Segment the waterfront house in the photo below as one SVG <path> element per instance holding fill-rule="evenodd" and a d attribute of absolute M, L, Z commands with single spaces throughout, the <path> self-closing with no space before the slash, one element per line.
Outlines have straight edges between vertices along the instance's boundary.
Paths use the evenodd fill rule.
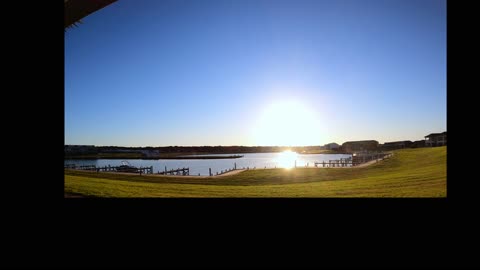
<path fill-rule="evenodd" d="M 364 140 L 362 141 L 349 141 L 342 144 L 342 150 L 348 153 L 350 153 L 362 151 L 376 151 L 379 145 L 378 141 L 374 140 Z"/>
<path fill-rule="evenodd" d="M 419 141 L 414 141 L 411 146 L 411 148 L 416 148 L 425 147 L 425 140 L 417 140 Z"/>
<path fill-rule="evenodd" d="M 433 133 L 426 136 L 425 137 L 425 145 L 428 147 L 438 146 L 442 146 L 447 144 L 447 133 L 446 131 L 442 133 Z"/>
<path fill-rule="evenodd" d="M 382 147 L 383 150 L 390 150 L 407 148 L 411 147 L 413 143 L 412 141 L 395 141 L 393 142 L 385 142 Z"/>

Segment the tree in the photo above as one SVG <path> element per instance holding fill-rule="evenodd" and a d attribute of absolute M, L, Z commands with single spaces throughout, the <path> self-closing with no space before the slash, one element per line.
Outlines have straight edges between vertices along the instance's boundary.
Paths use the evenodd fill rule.
<path fill-rule="evenodd" d="M 64 29 L 70 28 L 77 25 L 79 23 L 81 23 L 81 19 L 95 12 L 100 9 L 117 1 L 118 0 L 64 0 Z"/>

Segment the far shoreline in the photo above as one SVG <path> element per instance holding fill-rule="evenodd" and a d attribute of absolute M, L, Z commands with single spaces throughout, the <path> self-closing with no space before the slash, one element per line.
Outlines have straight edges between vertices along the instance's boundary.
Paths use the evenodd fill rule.
<path fill-rule="evenodd" d="M 79 160 L 83 159 L 87 160 L 108 159 L 129 159 L 150 160 L 157 160 L 170 159 L 177 160 L 198 159 L 234 159 L 241 158 L 244 156 L 242 155 L 233 155 L 231 156 L 185 156 L 163 157 L 140 157 L 118 156 L 113 156 L 111 157 L 107 156 L 103 157 L 65 157 L 65 160 Z"/>
<path fill-rule="evenodd" d="M 102 156 L 85 155 L 81 156 L 64 156 L 64 160 L 87 160 L 110 159 L 128 159 L 151 160 L 172 160 L 205 159 L 233 159 L 242 158 L 246 154 L 257 154 L 278 153 L 282 153 L 283 151 L 277 152 L 253 152 L 231 153 L 183 153 L 179 153 L 171 155 L 157 156 L 152 156 L 148 157 L 144 156 L 128 154 L 126 155 L 121 155 L 124 153 L 118 153 L 110 155 L 109 154 L 105 154 Z M 295 152 L 299 155 L 331 154 L 352 154 L 348 153 L 334 151 L 330 150 L 322 150 L 323 151 Z"/>

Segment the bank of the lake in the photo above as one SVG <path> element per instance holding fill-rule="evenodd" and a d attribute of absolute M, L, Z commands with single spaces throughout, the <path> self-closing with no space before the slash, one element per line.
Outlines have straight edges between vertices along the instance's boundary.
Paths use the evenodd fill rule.
<path fill-rule="evenodd" d="M 246 153 L 239 157 L 234 159 L 230 158 L 231 154 L 222 154 L 198 155 L 190 156 L 186 159 L 178 158 L 150 159 L 126 159 L 127 162 L 136 167 L 152 167 L 153 172 L 156 173 L 173 169 L 184 168 L 189 168 L 189 175 L 203 175 L 208 176 L 210 172 L 214 175 L 223 171 L 230 170 L 234 168 L 267 168 L 294 167 L 295 165 L 298 167 L 314 167 L 315 162 L 329 162 L 329 160 L 337 160 L 350 157 L 352 155 L 324 154 L 302 154 L 278 152 L 276 153 Z M 123 159 L 100 159 L 92 160 L 86 159 L 80 160 L 65 160 L 65 165 L 88 166 L 102 167 L 109 166 L 121 166 Z M 209 157 L 215 157 L 210 160 Z"/>
<path fill-rule="evenodd" d="M 188 178 L 108 174 L 73 171 L 65 171 L 65 192 L 75 194 L 82 194 L 86 196 L 107 197 L 446 197 L 446 147 L 396 150 L 391 158 L 366 167 L 354 168 L 313 168 L 250 170 L 234 175 L 222 177 Z"/>

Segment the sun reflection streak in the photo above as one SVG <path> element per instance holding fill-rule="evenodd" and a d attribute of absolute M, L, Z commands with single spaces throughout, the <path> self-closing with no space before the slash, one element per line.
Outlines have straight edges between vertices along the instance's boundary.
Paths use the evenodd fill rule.
<path fill-rule="evenodd" d="M 275 160 L 276 163 L 278 167 L 284 168 L 286 169 L 290 169 L 294 167 L 298 156 L 296 152 L 293 152 L 289 150 L 286 150 L 286 151 L 279 153 Z"/>

